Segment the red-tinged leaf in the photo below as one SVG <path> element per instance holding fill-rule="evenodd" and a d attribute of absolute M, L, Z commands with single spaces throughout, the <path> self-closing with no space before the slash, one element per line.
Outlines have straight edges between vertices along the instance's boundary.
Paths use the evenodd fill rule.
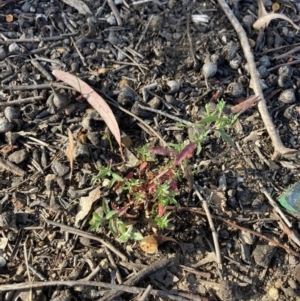
<path fill-rule="evenodd" d="M 165 214 L 165 210 L 162 205 L 162 204 L 159 203 L 158 206 L 158 216 L 161 217 Z"/>
<path fill-rule="evenodd" d="M 131 171 L 124 177 L 127 179 L 132 179 L 134 175 L 134 173 L 135 172 Z"/>
<path fill-rule="evenodd" d="M 178 191 L 178 187 L 177 183 L 173 178 L 170 183 L 170 190 L 173 191 Z"/>
<path fill-rule="evenodd" d="M 165 156 L 176 156 L 177 154 L 177 152 L 173 151 L 168 148 L 164 147 L 152 147 L 148 149 L 148 150 L 151 154 Z"/>
<path fill-rule="evenodd" d="M 151 193 L 151 191 L 155 191 L 157 188 L 156 189 L 156 184 L 155 183 L 151 183 L 151 185 L 150 183 L 147 190 Z"/>
<path fill-rule="evenodd" d="M 146 162 L 142 162 L 139 168 L 139 172 L 140 176 L 142 172 L 148 165 L 148 163 Z"/>
<path fill-rule="evenodd" d="M 130 207 L 123 207 L 123 208 L 118 210 L 118 216 L 120 217 L 127 213 L 127 212 L 129 208 Z"/>
<path fill-rule="evenodd" d="M 119 127 L 116 120 L 114 115 L 110 108 L 102 97 L 98 94 L 86 83 L 70 73 L 58 70 L 53 70 L 53 75 L 58 79 L 64 82 L 72 87 L 82 94 L 90 104 L 100 115 L 104 121 L 119 145 L 122 156 L 123 157 L 122 149 L 121 144 L 121 137 Z"/>
<path fill-rule="evenodd" d="M 259 98 L 259 96 L 253 96 L 236 105 L 231 107 L 231 112 L 234 114 L 241 114 L 247 110 L 249 108 L 254 105 L 254 104 Z"/>
<path fill-rule="evenodd" d="M 193 142 L 185 146 L 183 149 L 176 158 L 175 163 L 175 165 L 179 165 L 183 160 L 187 158 L 191 158 L 197 146 L 195 142 L 194 144 Z"/>

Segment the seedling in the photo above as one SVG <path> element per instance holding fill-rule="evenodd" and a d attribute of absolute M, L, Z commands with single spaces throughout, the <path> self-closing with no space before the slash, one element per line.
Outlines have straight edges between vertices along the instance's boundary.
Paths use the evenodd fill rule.
<path fill-rule="evenodd" d="M 156 216 L 154 220 L 150 220 L 150 224 L 154 225 L 155 226 L 159 229 L 162 230 L 166 230 L 164 229 L 170 230 L 174 229 L 174 225 L 170 222 L 171 220 L 169 217 L 171 213 L 170 211 L 162 216 Z"/>
<path fill-rule="evenodd" d="M 144 212 L 150 225 L 157 228 L 161 231 L 174 229 L 170 216 L 172 212 L 166 212 L 166 207 L 170 205 L 178 206 L 177 197 L 179 193 L 178 188 L 178 183 L 182 178 L 184 174 L 187 179 L 191 188 L 192 186 L 192 173 L 189 168 L 188 164 L 188 160 L 194 156 L 195 151 L 200 154 L 203 142 L 211 133 L 216 132 L 220 134 L 222 138 L 234 147 L 234 143 L 224 130 L 225 128 L 232 125 L 236 120 L 238 116 L 228 115 L 224 114 L 225 102 L 221 99 L 213 110 L 209 104 L 204 107 L 201 121 L 192 125 L 195 129 L 194 140 L 187 144 L 180 143 L 174 144 L 170 144 L 166 147 L 159 146 L 154 147 L 147 144 L 137 150 L 140 156 L 140 166 L 130 171 L 126 177 L 122 177 L 117 173 L 113 172 L 111 168 L 111 161 L 108 167 L 100 167 L 97 174 L 92 179 L 93 183 L 101 182 L 105 179 L 109 181 L 109 188 L 113 187 L 118 181 L 118 191 L 119 197 L 118 205 L 113 205 L 119 210 L 111 210 L 107 203 L 103 202 L 103 217 L 100 217 L 97 213 L 93 213 L 92 221 L 90 221 L 91 229 L 96 230 L 100 227 L 107 226 L 118 242 L 126 242 L 131 239 L 135 240 L 139 240 L 143 238 L 141 234 L 134 230 L 132 225 L 128 226 L 125 218 L 132 218 Z M 162 156 L 170 160 L 164 160 L 165 164 L 159 165 L 156 156 Z M 134 214 L 126 212 L 128 209 L 132 210 Z"/>
<path fill-rule="evenodd" d="M 102 226 L 108 225 L 111 232 L 116 238 L 117 236 L 117 241 L 126 243 L 129 239 L 138 240 L 142 240 L 143 236 L 138 232 L 134 231 L 133 227 L 132 225 L 127 228 L 125 224 L 119 217 L 119 210 L 111 210 L 108 205 L 104 200 L 102 206 L 103 212 L 105 213 L 105 217 L 101 217 L 94 211 L 93 216 L 89 223 L 91 227 L 90 226 L 90 230 L 94 230 L 96 231 Z"/>
<path fill-rule="evenodd" d="M 123 178 L 116 173 L 112 172 L 111 167 L 112 166 L 103 167 L 105 166 L 100 166 L 98 169 L 99 171 L 97 175 L 92 178 L 92 184 L 99 183 L 99 181 L 105 179 L 103 178 L 109 179 L 109 182 L 108 187 L 110 188 L 117 182 L 123 181 Z"/>

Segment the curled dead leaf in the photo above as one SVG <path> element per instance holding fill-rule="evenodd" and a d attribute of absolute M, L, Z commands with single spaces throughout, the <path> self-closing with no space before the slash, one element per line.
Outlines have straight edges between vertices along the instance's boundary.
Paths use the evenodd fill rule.
<path fill-rule="evenodd" d="M 259 7 L 258 14 L 258 18 L 255 23 L 254 21 L 253 28 L 257 30 L 258 30 L 262 28 L 266 28 L 270 22 L 271 21 L 274 19 L 282 19 L 288 21 L 295 29 L 300 30 L 300 26 L 299 28 L 291 19 L 286 16 L 285 15 L 272 12 L 273 13 L 267 13 L 267 11 L 266 11 L 263 3 L 262 0 L 258 0 L 258 9 Z"/>

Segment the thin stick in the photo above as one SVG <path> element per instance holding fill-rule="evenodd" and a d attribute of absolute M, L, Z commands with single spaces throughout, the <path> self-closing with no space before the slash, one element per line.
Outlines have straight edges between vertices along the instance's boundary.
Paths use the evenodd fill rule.
<path fill-rule="evenodd" d="M 225 0 L 218 0 L 219 4 L 227 16 L 235 30 L 239 38 L 246 59 L 249 66 L 249 72 L 250 72 L 253 89 L 256 95 L 259 96 L 260 100 L 258 103 L 258 108 L 262 119 L 270 137 L 274 148 L 273 158 L 275 158 L 279 155 L 283 155 L 288 153 L 295 152 L 295 150 L 289 149 L 284 146 L 279 136 L 271 118 L 265 100 L 259 81 L 257 69 L 255 64 L 254 57 L 249 44 L 247 35 L 245 31 L 229 7 Z"/>
<path fill-rule="evenodd" d="M 53 87 L 57 87 L 55 88 L 74 90 L 75 92 L 75 89 L 69 86 L 67 86 L 60 84 L 53 83 L 51 84 L 47 84 L 33 85 L 29 85 L 11 86 L 2 86 L 1 88 L 2 90 L 19 91 L 37 90 L 42 89 L 50 89 Z"/>
<path fill-rule="evenodd" d="M 118 26 L 122 26 L 122 20 L 120 16 L 120 14 L 113 0 L 108 0 L 107 2 L 111 9 L 116 19 Z"/>
<path fill-rule="evenodd" d="M 94 240 L 99 242 L 105 246 L 113 252 L 123 260 L 127 261 L 127 257 L 122 253 L 114 247 L 114 246 L 107 242 L 102 239 L 78 229 L 59 223 L 46 219 L 45 218 L 45 222 L 49 225 L 51 225 L 55 227 L 59 227 L 63 230 L 70 233 L 84 237 L 89 239 Z"/>
<path fill-rule="evenodd" d="M 148 296 L 149 296 L 152 289 L 152 286 L 149 284 L 148 286 L 141 296 L 138 300 L 139 301 L 144 301 L 148 300 Z"/>
<path fill-rule="evenodd" d="M 108 283 L 93 281 L 83 281 L 79 280 L 69 281 L 63 281 L 58 280 L 58 281 L 37 282 L 32 284 L 26 283 L 4 284 L 0 285 L 0 292 L 16 290 L 27 290 L 33 288 L 42 288 L 54 286 L 66 286 L 70 287 L 79 286 L 87 286 L 100 287 L 110 289 L 120 290 L 126 292 L 134 294 L 138 294 L 145 291 L 145 289 L 127 285 L 117 285 Z M 209 299 L 204 297 L 203 298 L 196 296 L 190 294 L 189 299 L 180 297 L 178 292 L 177 296 L 173 291 L 173 295 L 165 291 L 160 290 L 156 290 L 152 289 L 150 293 L 151 295 L 161 297 L 167 299 L 178 301 L 197 300 L 205 301 L 209 301 Z"/>
<path fill-rule="evenodd" d="M 29 43 L 38 42 L 38 43 L 42 41 L 46 42 L 49 41 L 56 41 L 65 39 L 67 37 L 74 36 L 78 34 L 80 32 L 75 32 L 73 33 L 63 34 L 63 35 L 51 37 L 41 37 L 29 39 L 12 39 L 0 40 L 0 44 L 4 44 L 19 43 Z"/>
<path fill-rule="evenodd" d="M 137 284 L 145 278 L 158 271 L 162 269 L 164 269 L 174 260 L 167 258 L 163 258 L 163 259 L 158 261 L 142 270 L 124 282 L 124 284 L 129 285 L 135 285 Z M 123 292 L 118 290 L 117 291 L 113 291 L 108 293 L 98 300 L 99 301 L 109 301 L 116 300 Z"/>
<path fill-rule="evenodd" d="M 38 100 L 41 100 L 45 98 L 42 96 L 32 96 L 34 97 L 30 97 L 16 100 L 7 102 L 0 102 L 0 108 L 11 106 L 23 105 L 24 104 L 34 102 Z"/>
<path fill-rule="evenodd" d="M 111 265 L 115 270 L 116 272 L 116 277 L 118 281 L 119 284 L 123 284 L 123 280 L 119 270 L 113 257 L 109 249 L 107 248 L 105 248 L 105 251 L 107 255 Z"/>
<path fill-rule="evenodd" d="M 286 252 L 298 258 L 300 258 L 300 254 L 297 252 L 289 248 L 275 240 L 272 239 L 262 234 L 247 228 L 241 226 L 237 224 L 227 220 L 221 217 L 213 215 L 211 215 L 212 218 L 223 222 L 234 228 L 238 229 L 241 231 L 247 232 L 252 234 L 255 236 L 265 240 L 277 247 L 284 249 Z M 168 210 L 172 210 L 187 211 L 206 216 L 206 213 L 202 211 L 197 208 L 187 207 L 183 207 L 167 206 L 166 209 Z"/>
<path fill-rule="evenodd" d="M 167 146 L 167 144 L 161 136 L 150 126 L 140 118 L 131 112 L 122 107 L 120 104 L 106 94 L 105 93 L 101 93 L 105 96 L 106 101 L 113 106 L 132 117 L 136 120 L 140 122 L 146 128 L 155 136 L 161 141 L 164 146 Z"/>
<path fill-rule="evenodd" d="M 143 109 L 144 110 L 150 111 L 167 117 L 173 120 L 184 124 L 189 126 L 193 126 L 194 125 L 193 123 L 177 117 L 159 110 L 144 106 L 139 104 L 139 107 Z"/>
<path fill-rule="evenodd" d="M 81 60 L 83 64 L 83 66 L 87 66 L 87 64 L 85 58 L 82 54 L 78 47 L 77 46 L 72 36 L 71 38 L 72 44 L 77 52 L 79 56 L 79 57 Z"/>
<path fill-rule="evenodd" d="M 202 196 L 196 184 L 194 184 L 193 187 L 196 193 L 196 194 L 201 201 L 207 217 L 208 221 L 212 234 L 215 248 L 216 260 L 217 264 L 219 269 L 222 270 L 222 261 L 220 249 L 218 240 L 218 236 L 216 231 L 214 225 L 208 206 L 207 202 Z"/>
<path fill-rule="evenodd" d="M 190 32 L 190 20 L 191 12 L 189 11 L 187 15 L 187 36 L 190 48 L 190 54 L 194 63 L 194 69 L 198 69 L 199 67 L 199 63 L 197 59 L 196 58 L 195 54 L 192 40 Z"/>
<path fill-rule="evenodd" d="M 134 49 L 137 50 L 140 44 L 144 38 L 147 31 L 149 27 L 151 21 L 154 16 L 155 15 L 151 15 L 151 17 L 150 17 L 148 22 L 139 40 Z"/>
<path fill-rule="evenodd" d="M 278 205 L 273 199 L 271 196 L 263 186 L 261 186 L 260 190 L 267 198 L 274 209 L 280 216 L 285 223 L 290 228 L 293 226 L 284 214 Z"/>

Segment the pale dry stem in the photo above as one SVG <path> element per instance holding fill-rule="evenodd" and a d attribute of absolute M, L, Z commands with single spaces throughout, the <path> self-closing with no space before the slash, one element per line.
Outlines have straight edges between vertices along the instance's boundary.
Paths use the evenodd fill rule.
<path fill-rule="evenodd" d="M 258 109 L 261 116 L 263 122 L 272 142 L 274 149 L 274 153 L 272 157 L 274 160 L 278 155 L 284 156 L 290 153 L 295 153 L 296 151 L 292 149 L 285 147 L 282 142 L 278 134 L 274 124 L 269 113 L 266 103 L 259 81 L 257 70 L 255 63 L 253 54 L 250 47 L 247 36 L 245 31 L 229 7 L 225 1 L 226 0 L 218 0 L 219 4 L 227 16 L 235 30 L 238 36 L 246 59 L 249 66 L 249 72 L 250 72 L 253 89 L 256 96 L 259 96 L 260 100 L 258 103 Z"/>

